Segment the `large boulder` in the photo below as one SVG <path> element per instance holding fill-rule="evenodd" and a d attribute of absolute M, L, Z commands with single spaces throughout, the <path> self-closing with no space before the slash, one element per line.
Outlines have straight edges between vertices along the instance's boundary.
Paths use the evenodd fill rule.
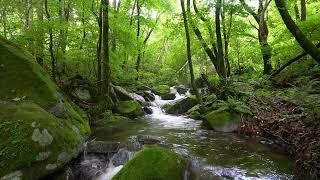
<path fill-rule="evenodd" d="M 144 115 L 144 111 L 141 105 L 136 101 L 120 101 L 114 104 L 113 112 L 118 113 L 122 115 L 130 118 L 134 118 L 139 116 L 143 116 Z"/>
<path fill-rule="evenodd" d="M 35 63 L 35 59 L 31 54 L 11 43 L 0 38 L 0 124 L 0 179 L 37 179 L 45 176 L 61 168 L 73 158 L 79 154 L 82 148 L 82 144 L 89 135 L 90 131 L 89 124 L 85 114 L 77 107 L 62 96 L 57 86 L 52 82 L 47 74 L 39 65 Z"/>
<path fill-rule="evenodd" d="M 165 111 L 170 114 L 181 114 L 185 113 L 190 109 L 196 105 L 198 103 L 195 96 L 192 96 L 179 100 L 173 104 L 168 104 L 170 105 L 165 106 Z"/>
<path fill-rule="evenodd" d="M 133 99 L 130 95 L 130 93 L 125 90 L 125 89 L 120 86 L 113 86 L 113 89 L 118 99 L 118 100 L 123 101 L 133 100 Z"/>
<path fill-rule="evenodd" d="M 239 114 L 232 113 L 224 111 L 216 111 L 218 110 L 208 113 L 205 117 L 205 123 L 208 127 L 217 131 L 224 132 L 233 132 L 237 130 L 240 124 L 241 118 Z"/>
<path fill-rule="evenodd" d="M 176 96 L 175 95 L 174 93 L 171 93 L 171 90 L 169 86 L 165 85 L 157 85 L 159 86 L 155 86 L 153 90 L 153 93 L 157 95 L 162 96 L 160 97 L 164 100 L 174 100 Z"/>
<path fill-rule="evenodd" d="M 175 153 L 170 150 L 156 146 L 149 146 L 151 147 L 146 147 L 142 150 L 131 160 L 130 160 L 118 174 L 111 179 L 114 180 L 122 180 L 126 179 L 135 180 L 147 180 L 151 179 L 164 180 L 183 180 L 185 172 L 186 166 L 186 160 L 180 155 Z"/>

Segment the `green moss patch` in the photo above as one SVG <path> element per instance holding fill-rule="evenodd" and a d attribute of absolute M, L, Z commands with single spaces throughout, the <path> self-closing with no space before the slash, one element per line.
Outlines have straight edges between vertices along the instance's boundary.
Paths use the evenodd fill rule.
<path fill-rule="evenodd" d="M 125 166 L 112 180 L 148 180 L 152 179 L 163 180 L 181 180 L 184 178 L 184 174 L 186 166 L 186 160 L 182 156 L 175 153 L 170 150 L 156 146 L 153 146 L 145 148 L 136 155 L 133 159 L 128 162 Z"/>
<path fill-rule="evenodd" d="M 234 131 L 237 127 L 236 127 L 239 123 L 241 119 L 240 116 L 240 115 L 233 113 L 228 112 L 212 111 L 205 116 L 205 120 L 209 126 L 213 129 L 220 131 L 226 132 L 230 132 Z"/>
<path fill-rule="evenodd" d="M 144 112 L 142 106 L 136 101 L 122 101 L 115 103 L 113 110 L 113 111 L 127 117 L 133 118 L 144 115 Z"/>
<path fill-rule="evenodd" d="M 170 92 L 170 87 L 166 85 L 157 85 L 159 86 L 155 86 L 154 89 L 155 90 L 161 94 L 169 94 Z"/>

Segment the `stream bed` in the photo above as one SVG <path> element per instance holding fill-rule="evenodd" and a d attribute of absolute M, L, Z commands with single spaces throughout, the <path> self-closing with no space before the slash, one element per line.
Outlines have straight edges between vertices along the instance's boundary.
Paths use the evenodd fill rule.
<path fill-rule="evenodd" d="M 163 104 L 164 105 L 185 97 L 177 93 L 175 100 L 167 101 L 162 100 L 158 95 L 151 107 L 153 113 L 118 126 L 98 127 L 94 128 L 91 141 L 97 141 L 118 142 L 126 144 L 134 137 L 141 136 L 148 136 L 157 138 L 168 147 L 185 156 L 189 160 L 188 171 L 185 176 L 185 180 L 216 179 L 293 179 L 292 170 L 293 172 L 293 162 L 289 160 L 286 156 L 275 152 L 267 146 L 248 138 L 240 137 L 232 133 L 224 133 L 207 130 L 201 126 L 201 121 L 188 118 L 184 116 L 175 116 L 166 114 L 162 109 Z M 125 147 L 121 152 L 107 157 L 110 159 L 104 159 L 98 156 L 90 156 L 84 154 L 79 164 L 83 171 L 87 171 L 91 175 L 80 176 L 84 179 L 103 180 L 110 180 L 116 173 L 120 171 L 124 164 L 135 155 L 139 148 L 131 148 Z M 72 179 L 72 168 L 68 168 L 66 175 L 66 179 Z"/>

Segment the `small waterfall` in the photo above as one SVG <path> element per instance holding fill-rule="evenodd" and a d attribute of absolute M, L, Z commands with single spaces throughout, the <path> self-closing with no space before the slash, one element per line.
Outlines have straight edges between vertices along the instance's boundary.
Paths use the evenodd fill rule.
<path fill-rule="evenodd" d="M 173 100 L 162 100 L 160 96 L 154 94 L 155 98 L 155 99 L 151 104 L 153 105 L 150 107 L 153 111 L 152 115 L 148 115 L 154 123 L 155 123 L 159 124 L 162 128 L 175 129 L 194 129 L 200 127 L 200 122 L 192 119 L 190 119 L 184 116 L 177 116 L 166 114 L 163 109 L 163 105 L 164 106 L 168 104 L 173 103 L 187 97 L 190 94 L 189 91 L 184 95 L 182 95 L 178 93 L 176 88 L 171 86 L 170 90 L 172 94 L 173 92 L 176 96 L 177 97 Z M 151 93 L 150 90 L 149 93 Z"/>

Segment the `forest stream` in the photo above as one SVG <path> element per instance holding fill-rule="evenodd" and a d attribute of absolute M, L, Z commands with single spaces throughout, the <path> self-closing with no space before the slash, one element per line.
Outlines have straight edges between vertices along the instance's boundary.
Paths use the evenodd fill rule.
<path fill-rule="evenodd" d="M 274 152 L 267 146 L 250 139 L 238 136 L 232 133 L 224 133 L 207 130 L 201 127 L 201 121 L 196 120 L 183 116 L 167 115 L 162 108 L 165 104 L 174 102 L 189 95 L 181 95 L 173 89 L 170 89 L 176 93 L 176 100 L 161 100 L 161 97 L 155 95 L 156 99 L 152 103 L 152 107 L 153 113 L 118 126 L 111 126 L 95 127 L 89 143 L 96 142 L 119 142 L 125 144 L 118 152 L 108 156 L 108 158 L 94 154 L 89 154 L 86 149 L 78 162 L 70 166 L 64 174 L 66 179 L 80 179 L 111 180 L 114 175 L 119 172 L 126 162 L 131 159 L 139 149 L 138 138 L 149 138 L 149 141 L 159 141 L 161 145 L 169 147 L 178 153 L 188 158 L 189 164 L 184 179 L 188 180 L 199 179 L 293 179 L 292 173 L 293 163 L 284 155 Z M 138 100 L 143 101 L 143 97 L 133 94 Z M 74 171 L 78 171 L 78 176 Z"/>

